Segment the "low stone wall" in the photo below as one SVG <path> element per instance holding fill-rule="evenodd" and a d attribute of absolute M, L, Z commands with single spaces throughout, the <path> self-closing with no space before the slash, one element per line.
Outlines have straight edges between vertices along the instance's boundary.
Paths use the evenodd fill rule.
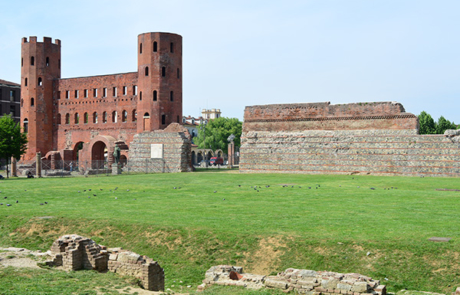
<path fill-rule="evenodd" d="M 261 172 L 325 174 L 356 174 L 430 176 L 460 176 L 460 134 L 458 130 L 448 130 L 445 135 L 418 135 L 418 120 L 413 114 L 405 113 L 403 107 L 397 103 L 381 103 L 336 105 L 324 104 L 310 104 L 255 106 L 246 108 L 240 152 L 240 172 Z"/>
<path fill-rule="evenodd" d="M 386 285 L 380 285 L 380 280 L 374 280 L 369 277 L 354 273 L 343 274 L 334 272 L 322 271 L 305 270 L 289 268 L 275 276 L 253 275 L 255 274 L 243 273 L 242 267 L 226 265 L 212 266 L 206 273 L 205 277 L 204 284 L 199 286 L 199 290 L 203 290 L 208 285 L 213 285 L 240 286 L 254 289 L 267 288 L 280 289 L 287 293 L 293 291 L 299 294 L 322 295 L 342 294 L 353 295 L 367 294 L 382 295 L 386 295 Z"/>
<path fill-rule="evenodd" d="M 191 171 L 191 143 L 188 132 L 185 127 L 178 124 L 172 124 L 164 130 L 140 133 L 135 135 L 130 145 L 128 157 L 129 161 L 129 167 L 130 171 L 134 171 L 139 170 L 139 172 L 152 173 L 187 172 Z M 163 158 L 151 158 L 151 144 L 163 144 Z"/>
<path fill-rule="evenodd" d="M 96 270 L 102 272 L 107 270 L 125 276 L 132 276 L 138 278 L 143 288 L 152 291 L 164 291 L 164 271 L 157 262 L 149 258 L 121 248 L 110 248 L 108 249 L 104 246 L 96 244 L 93 240 L 77 235 L 64 235 L 57 239 L 52 245 L 51 250 L 52 260 L 45 262 L 49 266 L 62 266 L 63 269 L 76 271 L 84 269 L 91 270 Z"/>

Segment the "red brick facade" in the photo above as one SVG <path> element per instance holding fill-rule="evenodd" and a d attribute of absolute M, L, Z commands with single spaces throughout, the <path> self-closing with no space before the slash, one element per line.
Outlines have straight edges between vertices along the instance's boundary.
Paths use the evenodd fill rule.
<path fill-rule="evenodd" d="M 129 147 L 134 135 L 146 131 L 160 130 L 165 128 L 171 123 L 181 123 L 182 113 L 182 37 L 176 34 L 166 33 L 147 33 L 138 35 L 138 68 L 136 72 L 77 78 L 61 79 L 61 42 L 57 39 L 53 44 L 50 38 L 45 37 L 43 42 L 37 42 L 37 37 L 24 38 L 22 43 L 21 100 L 21 126 L 28 125 L 28 149 L 23 159 L 26 161 L 34 159 L 36 153 L 40 151 L 43 156 L 57 150 L 64 160 L 76 160 L 78 148 L 84 147 L 79 153 L 81 161 L 103 160 L 105 148 L 110 164 L 115 143 Z M 127 157 L 126 150 L 121 153 Z M 72 154 L 72 158 L 68 159 L 68 154 Z"/>

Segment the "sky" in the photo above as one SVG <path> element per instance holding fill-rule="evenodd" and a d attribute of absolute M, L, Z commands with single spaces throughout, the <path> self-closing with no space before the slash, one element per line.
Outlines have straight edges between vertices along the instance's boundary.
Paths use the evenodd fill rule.
<path fill-rule="evenodd" d="M 406 111 L 417 115 L 422 111 L 428 112 L 436 120 L 441 116 L 460 124 L 459 100 L 460 96 L 460 1 L 456 0 L 268 0 L 234 0 L 230 1 L 184 0 L 141 0 L 19 1 L 1 0 L 0 35 L 0 79 L 20 83 L 20 49 L 22 37 L 37 36 L 40 42 L 44 36 L 61 39 L 62 78 L 133 72 L 137 70 L 137 35 L 147 32 L 171 32 L 183 35 L 183 114 L 198 117 L 202 109 L 219 108 L 225 117 L 235 117 L 243 120 L 244 106 L 286 103 L 330 102 L 336 104 L 361 102 L 394 101 L 402 103 Z"/>

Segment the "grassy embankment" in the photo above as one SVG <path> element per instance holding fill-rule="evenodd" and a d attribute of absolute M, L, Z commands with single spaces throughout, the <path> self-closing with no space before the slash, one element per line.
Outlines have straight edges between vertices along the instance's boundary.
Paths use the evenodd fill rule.
<path fill-rule="evenodd" d="M 205 272 L 211 265 L 224 264 L 240 265 L 248 272 L 271 274 L 290 267 L 343 272 L 358 272 L 380 280 L 393 292 L 403 288 L 448 293 L 460 284 L 460 220 L 458 216 L 459 191 L 436 191 L 437 188 L 460 189 L 459 179 L 358 176 L 294 175 L 216 173 L 210 171 L 197 173 L 141 175 L 110 177 L 27 179 L 12 179 L 0 182 L 0 231 L 0 246 L 12 246 L 48 250 L 54 239 L 63 234 L 75 233 L 90 237 L 97 242 L 110 247 L 120 246 L 158 260 L 166 272 L 166 287 L 178 291 L 188 285 L 194 290 L 204 277 Z M 454 238 L 448 243 L 434 243 L 426 240 L 433 236 Z M 0 268 L 0 287 L 8 277 L 8 271 Z M 23 280 L 35 280 L 28 273 Z M 53 216 L 49 220 L 38 217 Z M 47 274 L 37 272 L 37 277 Z M 250 186 L 257 186 L 258 192 Z"/>

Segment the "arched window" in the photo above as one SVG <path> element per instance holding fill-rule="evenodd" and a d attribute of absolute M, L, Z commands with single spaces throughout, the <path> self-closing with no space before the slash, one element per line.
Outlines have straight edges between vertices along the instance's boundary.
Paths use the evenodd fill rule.
<path fill-rule="evenodd" d="M 157 92 L 155 89 L 153 92 L 153 101 L 157 101 Z"/>
<path fill-rule="evenodd" d="M 127 122 L 127 118 L 128 114 L 126 110 L 123 110 L 122 115 L 122 122 Z"/>
<path fill-rule="evenodd" d="M 28 86 L 28 78 L 25 78 L 25 86 Z"/>
<path fill-rule="evenodd" d="M 157 52 L 158 48 L 158 45 L 156 41 L 154 42 L 153 43 L 153 52 Z"/>
<path fill-rule="evenodd" d="M 166 75 L 166 68 L 164 67 L 162 67 L 162 77 L 165 77 Z"/>
<path fill-rule="evenodd" d="M 178 115 L 177 117 L 177 123 L 179 123 L 180 122 L 179 117 Z"/>
<path fill-rule="evenodd" d="M 180 79 L 180 70 L 181 69 L 177 68 L 177 78 Z"/>
<path fill-rule="evenodd" d="M 65 124 L 70 124 L 70 115 L 71 114 L 67 113 L 65 119 Z"/>
<path fill-rule="evenodd" d="M 140 91 L 139 95 L 139 99 L 142 100 L 142 91 Z"/>
<path fill-rule="evenodd" d="M 59 112 L 57 115 L 57 123 L 58 125 L 61 124 L 61 115 Z"/>
<path fill-rule="evenodd" d="M 98 116 L 97 112 L 94 112 L 93 115 L 93 123 L 96 124 L 98 123 Z"/>
<path fill-rule="evenodd" d="M 137 112 L 135 108 L 132 112 L 132 121 L 135 122 L 137 121 Z"/>
<path fill-rule="evenodd" d="M 23 58 L 21 58 L 21 64 L 22 68 L 24 63 L 23 62 Z"/>
<path fill-rule="evenodd" d="M 166 117 L 164 113 L 162 116 L 162 124 L 165 125 L 166 123 Z"/>
<path fill-rule="evenodd" d="M 23 124 L 24 132 L 27 133 L 28 131 L 28 120 L 26 117 L 23 122 Z"/>
<path fill-rule="evenodd" d="M 133 85 L 133 95 L 137 95 L 137 85 Z"/>
<path fill-rule="evenodd" d="M 174 51 L 174 44 L 172 41 L 170 44 L 170 52 L 173 53 Z"/>
<path fill-rule="evenodd" d="M 117 113 L 118 112 L 114 111 L 112 113 L 112 121 L 113 123 L 117 123 Z"/>
<path fill-rule="evenodd" d="M 139 53 L 142 54 L 142 43 L 140 43 L 139 48 Z"/>
<path fill-rule="evenodd" d="M 46 65 L 48 68 L 49 64 L 49 57 L 46 57 Z"/>
<path fill-rule="evenodd" d="M 79 124 L 79 114 L 77 113 L 75 113 L 74 118 L 74 122 L 75 124 Z"/>
<path fill-rule="evenodd" d="M 107 123 L 107 112 L 104 111 L 103 114 L 103 123 Z"/>
<path fill-rule="evenodd" d="M 89 117 L 87 112 L 85 112 L 84 117 L 84 124 L 87 124 L 88 122 L 88 117 Z"/>
<path fill-rule="evenodd" d="M 42 86 L 43 84 L 42 79 L 40 76 L 38 79 L 38 86 Z"/>
<path fill-rule="evenodd" d="M 34 99 L 32 96 L 31 101 L 31 106 L 34 106 Z"/>
<path fill-rule="evenodd" d="M 34 56 L 31 56 L 30 62 L 31 66 L 34 66 L 34 59 L 35 61 Z"/>
<path fill-rule="evenodd" d="M 147 66 L 145 69 L 145 76 L 149 76 L 149 69 Z"/>
<path fill-rule="evenodd" d="M 173 91 L 170 91 L 170 101 L 174 101 L 174 98 Z"/>

